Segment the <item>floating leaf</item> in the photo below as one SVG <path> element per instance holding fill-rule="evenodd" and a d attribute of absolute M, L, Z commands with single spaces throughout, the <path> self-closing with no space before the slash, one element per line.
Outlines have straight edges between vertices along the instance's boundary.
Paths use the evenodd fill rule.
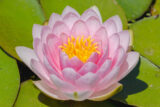
<path fill-rule="evenodd" d="M 19 74 L 18 68 L 15 60 L 6 55 L 1 49 L 0 51 L 0 106 L 3 107 L 11 107 L 14 103 L 14 102 L 16 99 L 19 88 L 20 79 Z"/>
<path fill-rule="evenodd" d="M 143 57 L 140 57 L 140 61 L 139 63 L 133 71 L 125 78 L 120 82 L 124 85 L 124 88 L 120 93 L 116 95 L 113 99 L 116 100 L 140 107 L 160 107 L 159 97 L 160 95 L 160 83 L 159 85 L 160 79 L 160 69 L 158 68 L 149 61 Z"/>
<path fill-rule="evenodd" d="M 45 19 L 44 18 L 42 11 L 39 4 L 37 0 L 0 0 L 0 35 L 1 33 L 0 40 L 0 44 L 4 50 L 8 52 L 8 53 L 17 58 L 19 58 L 18 57 L 15 51 L 15 46 L 23 46 L 32 47 L 32 27 L 34 23 L 43 23 Z"/>
<path fill-rule="evenodd" d="M 143 56 L 144 56 L 150 60 L 157 65 L 160 66 L 160 36 L 160 18 L 151 17 L 149 18 L 144 18 L 144 19 L 137 22 L 131 25 L 130 27 L 133 31 L 134 38 L 134 42 L 133 46 L 134 50 L 138 51 Z"/>
<path fill-rule="evenodd" d="M 149 9 L 150 5 L 152 2 L 152 0 L 117 0 L 117 1 L 121 6 L 124 10 L 126 14 L 127 19 L 130 21 L 136 19 L 140 17 Z"/>
<path fill-rule="evenodd" d="M 15 104 L 15 107 L 49 107 L 47 106 L 52 107 L 99 107 L 97 106 L 102 107 L 113 107 L 122 106 L 122 107 L 126 106 L 126 105 L 119 103 L 108 100 L 102 102 L 101 100 L 101 102 L 85 101 L 80 102 L 72 101 L 60 101 L 52 99 L 46 96 L 37 89 L 33 84 L 31 80 L 29 80 L 22 83 L 21 88 L 19 94 L 19 95 Z"/>
<path fill-rule="evenodd" d="M 114 15 L 119 15 L 121 18 L 124 26 L 122 27 L 127 28 L 127 21 L 125 15 L 123 11 L 117 3 L 116 1 L 110 0 L 40 0 L 40 2 L 44 11 L 46 14 L 47 20 L 53 12 L 55 12 L 61 14 L 62 10 L 68 5 L 76 9 L 78 12 L 83 13 L 86 9 L 91 7 L 92 6 L 96 5 L 99 9 L 102 16 L 103 20 L 104 21 L 110 17 Z"/>

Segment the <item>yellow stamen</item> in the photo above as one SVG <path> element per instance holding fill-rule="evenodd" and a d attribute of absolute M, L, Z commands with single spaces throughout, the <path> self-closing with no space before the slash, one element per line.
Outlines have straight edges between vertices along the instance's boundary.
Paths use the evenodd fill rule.
<path fill-rule="evenodd" d="M 82 62 L 86 62 L 90 56 L 93 52 L 98 52 L 96 53 L 100 54 L 100 51 L 98 49 L 98 45 L 95 41 L 94 43 L 94 39 L 92 39 L 90 35 L 88 38 L 84 39 L 84 36 L 79 37 L 81 36 L 79 36 L 76 38 L 72 36 L 68 38 L 68 41 L 66 45 L 65 43 L 60 46 L 60 47 L 64 53 L 65 52 L 68 56 L 70 58 L 71 58 L 75 56 L 79 58 Z"/>

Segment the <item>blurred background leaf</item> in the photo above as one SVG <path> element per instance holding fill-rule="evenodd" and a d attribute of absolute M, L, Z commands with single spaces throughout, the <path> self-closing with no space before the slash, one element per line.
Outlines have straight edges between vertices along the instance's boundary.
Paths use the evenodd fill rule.
<path fill-rule="evenodd" d="M 0 35 L 1 33 L 0 40 L 0 46 L 6 51 L 10 54 L 18 59 L 19 59 L 15 51 L 15 47 L 18 46 L 23 46 L 32 47 L 32 28 L 33 24 L 37 23 L 38 24 L 42 24 L 45 20 L 41 7 L 37 0 L 0 0 Z"/>

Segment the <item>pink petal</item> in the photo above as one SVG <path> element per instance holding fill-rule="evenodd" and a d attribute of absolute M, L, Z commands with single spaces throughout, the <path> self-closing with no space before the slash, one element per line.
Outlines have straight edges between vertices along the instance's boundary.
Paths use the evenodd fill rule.
<path fill-rule="evenodd" d="M 118 15 L 114 15 L 116 16 L 113 16 L 107 20 L 113 20 L 116 25 L 117 31 L 118 32 L 122 31 L 123 29 L 122 22 L 119 16 Z"/>
<path fill-rule="evenodd" d="M 110 60 L 106 60 L 101 66 L 96 73 L 100 78 L 103 78 L 109 71 L 110 70 L 112 61 Z"/>
<path fill-rule="evenodd" d="M 78 72 L 79 74 L 84 75 L 88 73 L 89 72 L 95 73 L 97 69 L 97 65 L 91 62 L 88 62 L 84 64 Z"/>
<path fill-rule="evenodd" d="M 81 75 L 77 73 L 74 69 L 70 68 L 65 68 L 64 70 L 63 68 L 62 74 L 63 72 L 63 76 L 65 80 L 66 81 L 67 81 L 73 84 L 74 84 L 75 80 L 79 78 L 80 76 Z"/>
<path fill-rule="evenodd" d="M 64 33 L 68 35 L 69 35 L 69 31 L 70 32 L 68 27 L 65 23 L 61 21 L 58 21 L 54 24 L 52 32 L 58 37 L 60 37 L 60 34 Z"/>
<path fill-rule="evenodd" d="M 32 70 L 35 74 L 39 76 L 40 79 L 49 81 L 50 83 L 50 78 L 48 72 L 44 66 L 45 65 L 43 65 L 39 62 L 33 59 L 31 61 L 31 66 L 33 70 Z"/>
<path fill-rule="evenodd" d="M 60 15 L 55 13 L 51 13 L 53 14 L 51 15 L 48 23 L 48 26 L 52 29 L 54 25 L 57 21 L 61 21 L 62 20 Z"/>
<path fill-rule="evenodd" d="M 77 15 L 78 16 L 80 16 L 78 12 L 76 10 L 69 6 L 66 6 L 64 10 L 63 11 L 62 16 L 63 18 L 66 14 L 71 13 L 73 13 Z"/>
<path fill-rule="evenodd" d="M 123 48 L 119 48 L 115 54 L 113 60 L 112 67 L 117 66 L 122 66 L 120 65 L 124 62 L 126 54 Z"/>
<path fill-rule="evenodd" d="M 63 80 L 59 78 L 55 75 L 51 75 L 51 79 L 52 81 L 56 86 L 59 90 L 60 91 L 69 92 L 76 89 L 75 88 L 71 83 L 70 83 Z"/>
<path fill-rule="evenodd" d="M 103 90 L 93 93 L 94 94 L 90 96 L 89 100 L 96 101 L 102 101 L 107 99 L 111 97 L 117 93 L 122 89 L 122 85 L 120 83 L 116 83 Z"/>
<path fill-rule="evenodd" d="M 89 18 L 93 16 L 98 18 L 100 21 L 101 23 L 102 21 L 102 20 L 100 16 L 98 8 L 97 10 L 96 7 L 92 7 L 90 8 L 84 12 L 81 16 L 81 19 L 85 21 L 89 19 Z M 95 10 L 96 10 L 96 11 L 95 12 Z"/>
<path fill-rule="evenodd" d="M 95 52 L 93 52 L 87 61 L 88 62 L 92 62 L 96 64 L 99 58 L 99 54 Z"/>
<path fill-rule="evenodd" d="M 73 26 L 71 31 L 71 35 L 75 37 L 80 36 L 86 36 L 84 37 L 89 36 L 89 31 L 84 21 L 80 20 L 79 20 L 75 22 Z"/>
<path fill-rule="evenodd" d="M 64 23 L 68 26 L 70 30 L 71 30 L 71 29 L 73 25 L 79 18 L 75 13 L 69 12 L 71 13 L 66 14 L 63 18 Z"/>
<path fill-rule="evenodd" d="M 88 99 L 92 94 L 94 92 L 91 90 L 79 90 L 81 91 L 67 92 L 62 93 L 68 98 L 72 100 L 81 101 Z"/>
<path fill-rule="evenodd" d="M 91 88 L 95 87 L 95 85 L 98 81 L 99 79 L 97 75 L 91 72 L 88 72 L 88 73 L 82 76 L 77 80 L 76 80 L 75 84 L 76 82 L 77 87 L 79 87 L 79 89 L 93 89 Z"/>
<path fill-rule="evenodd" d="M 86 25 L 87 25 L 91 36 L 94 36 L 96 31 L 98 30 L 100 26 L 100 22 L 98 18 L 93 16 L 87 19 L 89 20 L 86 21 Z"/>
<path fill-rule="evenodd" d="M 83 64 L 83 62 L 82 62 L 76 57 L 74 57 L 70 59 L 67 57 L 69 56 L 64 53 L 65 52 L 61 52 L 60 55 L 60 64 L 62 69 L 67 68 L 65 67 L 69 67 L 72 68 L 76 70 L 80 69 Z"/>
<path fill-rule="evenodd" d="M 33 39 L 34 38 L 40 38 L 41 37 L 42 27 L 41 25 L 35 24 L 34 23 L 32 30 Z"/>
<path fill-rule="evenodd" d="M 109 37 L 113 35 L 115 33 L 117 33 L 117 28 L 115 22 L 112 20 L 109 20 L 105 21 L 103 25 L 105 26 L 108 36 Z"/>
<path fill-rule="evenodd" d="M 120 38 L 120 44 L 123 48 L 125 51 L 126 53 L 127 51 L 129 46 L 130 40 L 130 35 L 129 31 L 125 30 L 126 31 L 119 32 L 118 34 Z"/>
<path fill-rule="evenodd" d="M 48 26 L 43 26 L 41 36 L 42 44 L 45 43 L 46 43 L 47 36 L 51 33 L 52 33 L 51 28 Z"/>
<path fill-rule="evenodd" d="M 34 50 L 36 54 L 40 60 L 41 61 L 43 62 L 43 58 L 44 54 L 43 56 L 42 44 L 40 39 L 36 38 L 35 40 L 34 38 L 33 44 Z"/>
<path fill-rule="evenodd" d="M 16 51 L 21 60 L 31 69 L 32 69 L 30 63 L 31 63 L 31 59 L 33 59 L 38 60 L 38 59 L 35 53 L 32 49 L 25 47 L 19 46 L 21 47 L 16 47 Z"/>
<path fill-rule="evenodd" d="M 133 70 L 133 69 L 137 64 L 139 60 L 139 53 L 135 52 L 129 52 L 127 55 L 127 57 L 125 61 L 121 67 L 120 70 L 118 77 L 118 81 L 125 77 L 127 75 L 129 74 L 127 73 L 131 73 L 129 72 Z"/>
<path fill-rule="evenodd" d="M 60 38 L 62 42 L 63 43 L 67 44 L 68 40 L 68 36 L 69 37 L 67 34 L 63 33 L 60 35 Z"/>
<path fill-rule="evenodd" d="M 92 6 L 91 9 L 95 11 L 98 16 L 101 23 L 102 23 L 102 18 L 99 10 L 96 6 Z"/>
<path fill-rule="evenodd" d="M 101 66 L 108 57 L 108 52 L 109 54 L 108 49 L 108 47 L 107 47 L 103 49 L 103 51 L 102 55 L 99 60 L 97 64 L 99 66 Z"/>
<path fill-rule="evenodd" d="M 102 41 L 102 49 L 108 45 L 108 39 L 106 38 L 108 38 L 106 30 L 104 27 L 100 27 L 96 32 L 94 38 L 96 43 L 96 41 Z"/>
<path fill-rule="evenodd" d="M 118 48 L 119 48 L 120 44 L 120 40 L 118 35 L 116 34 L 115 34 L 109 38 L 109 56 L 111 59 Z"/>
<path fill-rule="evenodd" d="M 36 86 L 38 88 L 45 94 L 51 98 L 61 100 L 68 100 L 66 97 L 56 90 L 52 88 L 42 81 L 41 80 L 39 81 L 33 81 L 33 82 Z"/>
<path fill-rule="evenodd" d="M 97 89 L 95 90 L 99 91 L 105 89 L 111 85 L 116 82 L 116 79 L 118 75 L 119 69 L 118 65 L 117 67 L 115 67 L 101 80 L 100 80 L 96 87 Z"/>

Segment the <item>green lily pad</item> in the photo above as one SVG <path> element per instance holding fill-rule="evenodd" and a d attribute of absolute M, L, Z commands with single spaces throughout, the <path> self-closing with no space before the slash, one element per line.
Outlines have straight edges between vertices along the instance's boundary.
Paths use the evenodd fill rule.
<path fill-rule="evenodd" d="M 103 20 L 104 21 L 110 17 L 114 15 L 119 15 L 121 18 L 124 26 L 122 27 L 126 28 L 128 27 L 127 24 L 127 20 L 125 16 L 124 12 L 121 8 L 117 3 L 116 1 L 110 0 L 40 0 L 40 2 L 47 18 L 48 19 L 53 12 L 55 12 L 61 14 L 62 11 L 67 5 L 72 7 L 74 8 L 81 14 L 87 9 L 94 5 L 96 5 L 99 9 L 102 16 Z"/>
<path fill-rule="evenodd" d="M 0 40 L 0 44 L 5 51 L 6 51 L 13 56 L 17 58 L 19 58 L 18 57 L 15 51 L 15 47 L 18 46 L 23 46 L 32 47 L 32 27 L 34 23 L 38 23 L 41 24 L 43 23 L 45 19 L 40 6 L 37 0 L 0 0 L 0 35 L 1 33 Z"/>
<path fill-rule="evenodd" d="M 31 80 L 29 80 L 22 83 L 21 88 L 19 94 L 19 95 L 15 104 L 15 107 L 49 107 L 47 106 L 52 107 L 99 107 L 97 106 L 102 107 L 124 107 L 125 105 L 121 103 L 116 102 L 109 100 L 99 102 L 87 101 L 78 102 L 74 101 L 60 101 L 52 99 L 46 96 L 37 89 L 34 85 Z"/>
<path fill-rule="evenodd" d="M 160 0 L 156 0 L 155 4 L 154 5 L 151 10 L 152 15 L 156 15 L 160 14 Z"/>
<path fill-rule="evenodd" d="M 144 57 L 140 57 L 140 61 L 139 63 L 133 71 L 125 78 L 121 81 L 124 87 L 122 91 L 113 98 L 115 100 L 116 100 L 140 107 L 160 107 L 159 97 L 160 95 L 160 75 L 160 69 L 154 65 L 149 61 L 145 58 Z"/>
<path fill-rule="evenodd" d="M 124 10 L 126 14 L 127 19 L 130 21 L 138 18 L 142 16 L 149 8 L 152 2 L 152 0 L 116 0 L 121 6 Z"/>
<path fill-rule="evenodd" d="M 160 18 L 152 17 L 148 18 L 144 18 L 144 19 L 137 22 L 131 25 L 130 28 L 132 29 L 134 37 L 133 49 L 139 52 L 140 52 L 141 55 L 144 56 L 150 60 L 155 64 L 159 66 L 160 66 L 160 36 Z"/>
<path fill-rule="evenodd" d="M 20 80 L 18 68 L 15 60 L 6 55 L 1 49 L 0 52 L 0 106 L 3 107 L 11 107 L 14 103 L 15 99 L 16 99 L 19 88 Z"/>

